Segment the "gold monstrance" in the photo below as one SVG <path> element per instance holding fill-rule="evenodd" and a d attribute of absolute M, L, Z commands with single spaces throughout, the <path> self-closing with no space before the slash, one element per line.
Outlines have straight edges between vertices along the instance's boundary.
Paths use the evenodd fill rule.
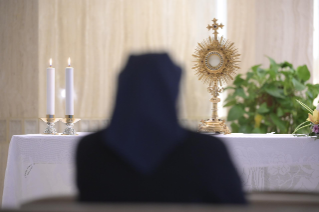
<path fill-rule="evenodd" d="M 196 59 L 196 63 L 193 69 L 195 69 L 196 73 L 199 77 L 199 79 L 208 84 L 208 92 L 213 96 L 210 100 L 212 103 L 212 114 L 211 118 L 206 120 L 202 120 L 198 130 L 200 132 L 206 132 L 219 133 L 230 134 L 230 130 L 225 123 L 225 121 L 218 118 L 218 112 L 217 103 L 220 102 L 219 94 L 223 91 L 222 85 L 227 83 L 227 81 L 232 80 L 236 72 L 239 67 L 237 63 L 240 55 L 232 42 L 222 37 L 218 38 L 218 34 L 217 30 L 220 28 L 223 28 L 224 24 L 217 24 L 217 19 L 214 18 L 213 25 L 208 25 L 207 30 L 214 29 L 214 38 L 210 37 L 206 39 L 199 43 L 193 55 Z"/>

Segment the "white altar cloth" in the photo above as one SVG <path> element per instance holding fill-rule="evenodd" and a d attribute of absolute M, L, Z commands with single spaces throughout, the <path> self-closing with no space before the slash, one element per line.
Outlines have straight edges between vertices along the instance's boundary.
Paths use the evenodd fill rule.
<path fill-rule="evenodd" d="M 289 135 L 266 134 L 262 135 L 254 134 L 233 134 L 229 135 L 217 135 L 226 145 L 231 155 L 241 177 L 246 191 L 257 190 L 291 190 L 312 191 L 319 192 L 319 140 L 314 141 L 314 138 L 296 137 Z M 39 135 L 21 135 L 13 136 L 10 144 L 4 186 L 2 205 L 3 208 L 18 208 L 22 203 L 39 198 L 61 195 L 76 195 L 74 172 L 74 155 L 76 146 L 80 138 L 87 134 L 81 132 L 79 136 L 61 136 Z"/>
<path fill-rule="evenodd" d="M 77 192 L 74 183 L 74 151 L 79 140 L 89 133 L 78 133 L 78 136 L 50 135 L 35 134 L 29 135 L 14 135 L 11 140 L 9 147 L 7 166 L 5 176 L 2 203 L 2 208 L 18 208 L 22 203 L 39 198 L 62 195 L 73 195 Z"/>

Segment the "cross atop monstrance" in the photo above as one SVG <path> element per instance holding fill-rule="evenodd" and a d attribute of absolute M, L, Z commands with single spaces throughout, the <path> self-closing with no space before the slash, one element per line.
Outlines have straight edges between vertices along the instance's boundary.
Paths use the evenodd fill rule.
<path fill-rule="evenodd" d="M 212 25 L 208 25 L 207 28 L 208 30 L 213 29 L 214 31 L 213 35 L 214 34 L 215 41 L 216 39 L 217 41 L 217 34 L 218 34 L 217 30 L 220 28 L 222 29 L 224 25 L 222 24 L 217 24 L 218 19 L 214 18 L 212 21 L 215 23 Z"/>

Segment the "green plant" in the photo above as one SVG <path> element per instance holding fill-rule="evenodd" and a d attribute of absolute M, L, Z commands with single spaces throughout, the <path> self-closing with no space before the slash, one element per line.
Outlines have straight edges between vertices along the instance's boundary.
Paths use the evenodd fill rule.
<path fill-rule="evenodd" d="M 305 84 L 306 81 L 310 79 L 310 73 L 306 65 L 300 66 L 296 69 L 289 62 L 277 63 L 271 58 L 269 58 L 270 63 L 270 67 L 266 69 L 261 68 L 260 65 L 253 66 L 244 79 L 240 73 L 235 78 L 233 85 L 226 88 L 235 91 L 226 98 L 224 107 L 231 107 L 229 111 L 227 120 L 232 122 L 231 124 L 232 132 L 253 133 L 266 133 L 270 132 L 283 133 L 292 133 L 296 127 L 308 117 L 308 112 L 295 100 L 299 100 L 311 108 L 314 108 L 313 103 L 314 99 L 318 96 L 319 90 L 319 84 Z M 298 133 L 309 133 L 309 129 L 304 128 Z"/>

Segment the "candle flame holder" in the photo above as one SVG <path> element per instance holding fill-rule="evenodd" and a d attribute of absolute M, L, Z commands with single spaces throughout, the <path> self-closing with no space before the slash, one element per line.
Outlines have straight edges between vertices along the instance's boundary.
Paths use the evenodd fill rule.
<path fill-rule="evenodd" d="M 74 128 L 74 124 L 81 120 L 82 119 L 75 119 L 73 115 L 66 115 L 64 119 L 60 120 L 67 125 L 66 126 L 66 127 L 63 133 L 61 134 L 64 135 L 78 135 L 75 129 Z"/>
<path fill-rule="evenodd" d="M 47 126 L 43 134 L 56 135 L 58 135 L 57 131 L 54 126 L 56 122 L 57 122 L 61 119 L 57 118 L 55 118 L 55 115 L 46 115 L 46 118 L 40 118 L 41 120 L 47 124 Z"/>

